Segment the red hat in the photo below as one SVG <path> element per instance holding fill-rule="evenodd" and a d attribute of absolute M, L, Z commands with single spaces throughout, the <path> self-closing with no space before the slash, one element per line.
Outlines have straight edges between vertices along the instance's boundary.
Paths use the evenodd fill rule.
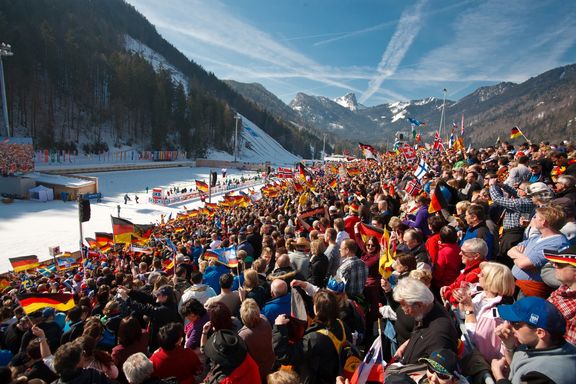
<path fill-rule="evenodd" d="M 73 278 L 75 282 L 76 281 L 77 282 L 82 281 L 82 276 L 79 274 L 75 274 Z"/>

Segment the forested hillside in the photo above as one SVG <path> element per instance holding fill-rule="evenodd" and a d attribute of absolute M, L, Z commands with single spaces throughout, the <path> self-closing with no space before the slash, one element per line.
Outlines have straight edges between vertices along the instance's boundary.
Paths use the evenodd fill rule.
<path fill-rule="evenodd" d="M 0 0 L 0 34 L 2 41 L 11 44 L 14 56 L 4 59 L 10 121 L 16 135 L 34 137 L 35 147 L 100 151 L 111 145 L 131 145 L 153 150 L 168 149 L 183 149 L 194 155 L 202 155 L 209 146 L 232 152 L 236 110 L 272 136 L 291 152 L 308 157 L 310 145 L 320 147 L 321 140 L 273 117 L 239 95 L 224 83 L 185 56 L 161 37 L 150 23 L 130 5 L 121 0 Z M 161 55 L 187 77 L 188 85 L 175 82 L 167 69 L 156 70 L 145 59 L 125 49 L 126 35 L 138 40 Z"/>

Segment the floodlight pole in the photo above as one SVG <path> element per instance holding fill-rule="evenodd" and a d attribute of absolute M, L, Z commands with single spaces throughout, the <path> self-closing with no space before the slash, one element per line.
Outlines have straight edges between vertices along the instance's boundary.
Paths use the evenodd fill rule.
<path fill-rule="evenodd" d="M 234 117 L 235 121 L 236 120 L 235 124 L 235 128 L 234 147 L 234 163 L 238 162 L 237 161 L 237 150 L 238 132 L 238 123 L 241 118 L 240 116 L 236 114 Z"/>
<path fill-rule="evenodd" d="M 443 90 L 443 100 L 441 116 L 440 124 L 439 129 L 439 137 L 442 138 L 442 134 L 444 122 L 445 106 L 446 96 L 447 90 L 445 87 Z"/>
<path fill-rule="evenodd" d="M 13 56 L 11 49 L 11 44 L 0 43 L 0 86 L 2 94 L 3 113 L 5 130 L 6 130 L 6 136 L 11 138 L 11 134 L 9 124 L 7 104 L 7 101 L 5 85 L 3 64 L 2 57 L 7 56 L 5 57 Z"/>

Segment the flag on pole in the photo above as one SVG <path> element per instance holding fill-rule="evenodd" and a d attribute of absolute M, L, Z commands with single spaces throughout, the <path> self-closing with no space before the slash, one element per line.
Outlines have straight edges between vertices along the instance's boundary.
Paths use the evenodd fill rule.
<path fill-rule="evenodd" d="M 453 147 L 455 143 L 455 141 L 454 130 L 452 130 L 450 135 L 449 142 L 449 148 L 453 148 Z"/>
<path fill-rule="evenodd" d="M 220 263 L 229 267 L 234 268 L 238 266 L 238 263 L 235 246 L 225 248 L 209 249 L 205 251 L 203 258 L 207 260 L 214 260 L 220 262 Z"/>
<path fill-rule="evenodd" d="M 433 149 L 436 150 L 440 151 L 441 149 L 442 151 L 444 150 L 444 146 L 442 138 L 440 136 L 438 131 L 436 131 L 434 136 L 434 140 Z"/>
<path fill-rule="evenodd" d="M 514 139 L 523 135 L 523 134 L 519 128 L 518 126 L 514 126 L 511 130 L 510 139 Z"/>
<path fill-rule="evenodd" d="M 414 174 L 419 181 L 424 177 L 424 175 L 430 171 L 430 168 L 423 158 L 421 158 L 414 173 Z"/>
<path fill-rule="evenodd" d="M 41 267 L 37 269 L 38 273 L 45 277 L 49 277 L 53 274 L 56 273 L 56 265 L 54 264 L 44 267 Z"/>
<path fill-rule="evenodd" d="M 12 258 L 8 258 L 11 264 L 14 271 L 15 272 L 25 271 L 26 270 L 35 268 L 39 266 L 39 261 L 37 255 L 31 255 L 29 256 L 24 256 Z"/>
<path fill-rule="evenodd" d="M 116 217 L 111 217 L 112 221 L 113 235 L 114 239 L 114 243 L 118 244 L 119 243 L 130 244 L 132 241 L 132 235 L 134 232 L 134 224 L 129 221 L 128 220 Z"/>
<path fill-rule="evenodd" d="M 390 235 L 388 231 L 385 227 L 383 230 L 383 234 L 380 240 L 381 249 L 380 253 L 379 266 L 379 271 L 383 278 L 387 279 L 393 273 L 392 265 L 394 261 L 395 255 L 395 251 L 391 250 Z"/>
<path fill-rule="evenodd" d="M 463 136 L 464 134 L 464 116 L 462 113 L 461 118 L 460 136 Z"/>
<path fill-rule="evenodd" d="M 196 180 L 195 181 L 197 190 L 206 194 L 208 193 L 209 189 L 209 188 L 208 184 L 202 181 Z"/>
<path fill-rule="evenodd" d="M 417 196 L 420 192 L 422 188 L 419 183 L 412 180 L 410 180 L 407 184 L 405 190 L 410 196 Z"/>
<path fill-rule="evenodd" d="M 36 293 L 32 294 L 26 294 L 16 295 L 25 313 L 29 314 L 41 309 L 48 307 L 53 308 L 56 310 L 64 312 L 74 308 L 75 304 L 74 301 L 73 294 L 56 293 Z"/>
<path fill-rule="evenodd" d="M 437 184 L 432 192 L 430 199 L 431 199 L 428 209 L 428 213 L 432 214 L 441 211 L 441 210 L 446 208 L 448 205 L 441 190 L 440 185 Z"/>
<path fill-rule="evenodd" d="M 412 124 L 410 125 L 419 126 L 425 126 L 428 125 L 424 122 L 422 122 L 413 118 L 407 117 L 406 119 Z"/>
<path fill-rule="evenodd" d="M 381 383 L 384 383 L 384 371 L 386 363 L 382 358 L 382 346 L 381 335 L 374 340 L 372 345 L 366 354 L 362 362 L 356 370 L 350 381 L 351 384 Z"/>
<path fill-rule="evenodd" d="M 359 147 L 363 155 L 367 160 L 371 160 L 378 161 L 378 152 L 373 146 L 361 143 L 359 143 Z"/>

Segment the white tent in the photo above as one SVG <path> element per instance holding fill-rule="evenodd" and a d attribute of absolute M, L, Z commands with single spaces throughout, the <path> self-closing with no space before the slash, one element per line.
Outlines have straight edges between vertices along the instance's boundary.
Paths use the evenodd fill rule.
<path fill-rule="evenodd" d="M 29 189 L 29 200 L 44 201 L 42 202 L 53 200 L 54 196 L 53 189 L 49 188 L 46 187 L 42 185 L 39 185 L 31 189 Z"/>

